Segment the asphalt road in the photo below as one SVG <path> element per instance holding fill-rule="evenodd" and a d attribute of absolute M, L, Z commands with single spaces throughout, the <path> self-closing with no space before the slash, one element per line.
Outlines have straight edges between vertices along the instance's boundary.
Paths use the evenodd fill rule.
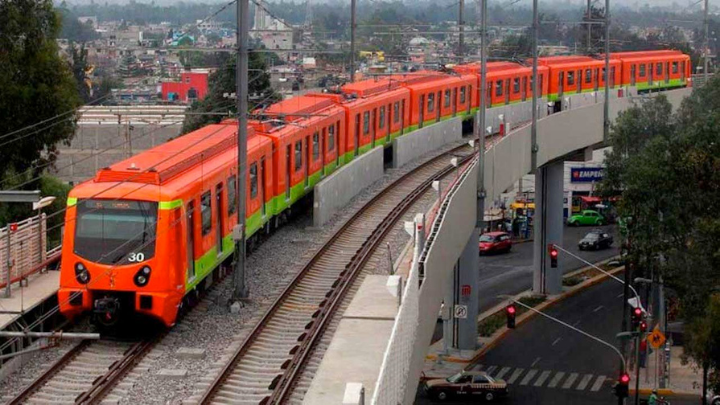
<path fill-rule="evenodd" d="M 532 288 L 533 241 L 515 244 L 508 254 L 499 254 L 480 257 L 480 312 L 488 310 L 501 301 L 496 296 L 500 294 L 516 294 Z M 606 226 L 602 228 L 613 233 L 615 242 L 611 248 L 597 251 L 579 251 L 577 244 L 580 239 L 593 228 L 589 227 L 565 227 L 562 247 L 592 263 L 598 262 L 619 254 L 619 235 L 614 226 Z M 585 267 L 583 263 L 560 251 L 558 262 L 558 269 L 565 273 Z"/>
<path fill-rule="evenodd" d="M 618 374 L 620 361 L 618 355 L 610 348 L 541 316 L 536 316 L 528 322 L 519 326 L 481 359 L 475 368 L 483 370 L 510 383 L 509 396 L 498 402 L 504 404 L 548 404 L 553 405 L 600 404 L 606 405 L 618 404 L 611 390 Z M 559 303 L 548 310 L 548 314 L 615 345 L 619 345 L 615 336 L 620 330 L 622 307 L 622 285 L 612 280 L 607 280 Z M 698 404 L 697 399 L 668 398 L 673 405 Z M 419 395 L 416 404 L 432 404 L 437 403 Z M 454 401 L 458 404 L 477 403 Z"/>

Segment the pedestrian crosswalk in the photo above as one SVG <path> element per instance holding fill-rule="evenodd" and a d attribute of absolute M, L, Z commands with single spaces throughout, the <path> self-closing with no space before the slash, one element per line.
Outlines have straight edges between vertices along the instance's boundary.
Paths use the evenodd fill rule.
<path fill-rule="evenodd" d="M 604 375 L 589 374 L 573 372 L 518 368 L 506 366 L 491 365 L 487 366 L 481 365 L 477 365 L 474 369 L 485 371 L 491 376 L 497 379 L 502 379 L 511 385 L 515 385 L 533 387 L 542 387 L 569 390 L 598 392 L 607 384 L 608 390 L 611 385 L 613 380 Z"/>

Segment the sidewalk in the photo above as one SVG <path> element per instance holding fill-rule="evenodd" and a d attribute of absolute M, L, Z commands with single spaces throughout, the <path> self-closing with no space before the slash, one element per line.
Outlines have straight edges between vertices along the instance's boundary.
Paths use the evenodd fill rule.
<path fill-rule="evenodd" d="M 660 395 L 687 395 L 700 396 L 702 393 L 702 375 L 700 370 L 694 370 L 691 364 L 681 365 L 681 356 L 684 350 L 680 345 L 671 347 L 669 374 L 669 382 L 664 390 L 659 388 L 658 370 L 663 367 L 658 367 L 657 361 L 658 357 L 662 361 L 663 355 L 656 352 L 651 353 L 648 357 L 647 368 L 641 368 L 640 373 L 640 390 L 641 394 L 650 394 L 653 388 L 657 388 Z M 634 391 L 634 383 L 631 383 L 631 387 Z M 633 371 L 631 375 L 633 379 L 635 375 Z"/>

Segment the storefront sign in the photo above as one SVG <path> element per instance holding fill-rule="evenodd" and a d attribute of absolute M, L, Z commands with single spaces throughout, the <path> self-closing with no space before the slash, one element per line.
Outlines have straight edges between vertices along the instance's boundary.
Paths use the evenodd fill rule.
<path fill-rule="evenodd" d="M 601 181 L 604 175 L 604 168 L 598 167 L 585 167 L 581 168 L 571 168 L 571 177 L 570 179 L 572 183 L 587 183 Z"/>

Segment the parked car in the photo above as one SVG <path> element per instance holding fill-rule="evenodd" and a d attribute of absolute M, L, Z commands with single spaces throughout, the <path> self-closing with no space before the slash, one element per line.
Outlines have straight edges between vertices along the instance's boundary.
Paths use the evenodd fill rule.
<path fill-rule="evenodd" d="M 479 254 L 500 253 L 506 253 L 510 251 L 512 247 L 512 243 L 510 235 L 505 232 L 489 232 L 480 236 L 479 243 Z"/>
<path fill-rule="evenodd" d="M 596 211 L 590 210 L 584 210 L 579 214 L 573 215 L 568 219 L 567 224 L 570 226 L 579 226 L 584 225 L 601 226 L 607 223 L 605 219 L 601 214 Z"/>
<path fill-rule="evenodd" d="M 480 398 L 486 401 L 492 401 L 508 394 L 508 387 L 505 381 L 493 378 L 483 371 L 463 371 L 444 379 L 434 379 L 426 380 L 423 385 L 423 389 L 428 396 L 443 401 L 451 397 Z"/>
<path fill-rule="evenodd" d="M 592 231 L 587 234 L 580 240 L 578 244 L 579 250 L 597 250 L 605 248 L 609 248 L 613 243 L 613 236 L 605 231 L 598 229 Z"/>

